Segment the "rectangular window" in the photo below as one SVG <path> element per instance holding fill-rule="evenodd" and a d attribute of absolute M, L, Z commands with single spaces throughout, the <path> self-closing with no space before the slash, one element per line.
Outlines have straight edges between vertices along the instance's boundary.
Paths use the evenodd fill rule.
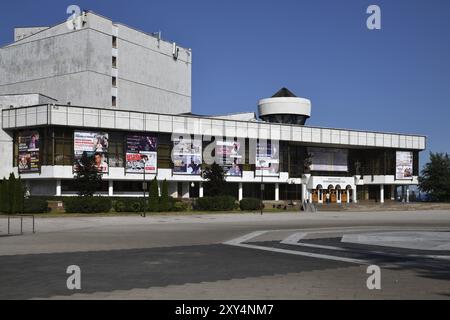
<path fill-rule="evenodd" d="M 112 59 L 112 66 L 113 68 L 117 68 L 117 58 L 113 56 Z"/>
<path fill-rule="evenodd" d="M 124 135 L 121 133 L 116 132 L 114 133 L 110 133 L 110 138 L 108 151 L 109 153 L 109 166 L 112 167 L 124 167 Z"/>
<path fill-rule="evenodd" d="M 116 107 L 117 103 L 117 100 L 115 96 L 112 96 L 112 106 L 115 107 Z"/>
<path fill-rule="evenodd" d="M 116 77 L 112 77 L 112 85 L 113 87 L 117 87 L 117 78 Z"/>
<path fill-rule="evenodd" d="M 112 38 L 112 46 L 113 48 L 117 48 L 117 38 L 118 37 L 114 36 Z"/>

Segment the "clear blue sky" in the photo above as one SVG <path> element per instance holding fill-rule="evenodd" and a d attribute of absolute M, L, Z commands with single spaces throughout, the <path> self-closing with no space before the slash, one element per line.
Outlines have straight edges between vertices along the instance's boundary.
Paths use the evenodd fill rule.
<path fill-rule="evenodd" d="M 213 114 L 246 111 L 256 111 L 257 99 L 270 96 L 285 85 L 299 96 L 311 99 L 313 106 L 310 125 L 423 134 L 429 136 L 428 149 L 437 152 L 450 152 L 450 0 L 303 0 L 239 0 L 216 1 L 212 0 L 130 1 L 95 0 L 77 1 L 15 0 L 1 3 L 0 44 L 12 42 L 14 26 L 52 25 L 67 19 L 66 9 L 69 4 L 75 4 L 136 28 L 150 32 L 161 30 L 164 38 L 193 49 L 193 113 Z M 366 8 L 371 4 L 380 5 L 382 12 L 382 30 L 370 32 L 366 27 Z M 424 152 L 421 163 L 428 157 Z"/>

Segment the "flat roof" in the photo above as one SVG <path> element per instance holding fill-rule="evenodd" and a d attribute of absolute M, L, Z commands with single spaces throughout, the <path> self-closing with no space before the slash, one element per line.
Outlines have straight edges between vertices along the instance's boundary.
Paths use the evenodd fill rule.
<path fill-rule="evenodd" d="M 426 149 L 426 136 L 422 135 L 362 130 L 274 123 L 259 121 L 250 121 L 216 118 L 209 116 L 203 116 L 179 114 L 170 114 L 117 109 L 56 104 L 43 104 L 2 109 L 2 124 L 4 129 L 9 130 L 35 126 L 55 125 L 77 127 L 101 128 L 117 130 L 139 131 L 176 133 L 231 136 L 255 139 L 257 138 L 320 144 L 357 146 L 422 150 Z M 198 133 L 200 127 L 207 132 Z M 187 120 L 181 125 L 180 118 Z M 209 125 L 203 121 L 210 121 Z"/>

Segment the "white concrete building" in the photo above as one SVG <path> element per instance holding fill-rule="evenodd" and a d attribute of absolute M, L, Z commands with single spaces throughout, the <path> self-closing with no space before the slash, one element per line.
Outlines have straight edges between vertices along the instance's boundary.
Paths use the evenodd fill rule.
<path fill-rule="evenodd" d="M 259 118 L 253 112 L 218 116 L 191 115 L 191 51 L 91 13 L 85 13 L 82 28 L 69 30 L 65 23 L 49 28 L 16 29 L 16 42 L 0 49 L 0 105 L 1 109 L 0 152 L 0 178 L 13 172 L 25 181 L 32 195 L 72 195 L 76 193 L 73 187 L 74 176 L 83 155 L 91 157 L 102 173 L 104 183 L 99 193 L 111 196 L 141 196 L 143 179 L 168 180 L 171 195 L 175 197 L 201 197 L 209 192 L 203 188 L 202 168 L 212 159 L 224 167 L 232 194 L 238 199 L 245 197 L 259 197 L 262 184 L 264 200 L 300 200 L 321 203 L 326 202 L 345 203 L 373 199 L 383 202 L 396 196 L 396 187 L 403 186 L 407 200 L 409 186 L 418 184 L 419 153 L 426 148 L 426 137 L 419 135 L 314 127 L 304 125 L 312 114 L 311 100 L 297 97 L 285 87 L 271 97 L 259 101 Z"/>

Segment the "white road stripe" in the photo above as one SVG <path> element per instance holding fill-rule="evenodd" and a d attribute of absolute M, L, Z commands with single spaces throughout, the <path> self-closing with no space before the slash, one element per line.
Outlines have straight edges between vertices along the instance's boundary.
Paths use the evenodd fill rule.
<path fill-rule="evenodd" d="M 295 233 L 286 238 L 281 241 L 282 244 L 298 246 L 315 248 L 332 250 L 339 251 L 348 251 L 347 249 L 333 246 L 320 245 L 298 242 L 305 237 L 308 233 L 302 233 L 304 232 L 300 233 Z"/>
<path fill-rule="evenodd" d="M 281 253 L 303 256 L 314 258 L 330 260 L 345 262 L 359 264 L 371 264 L 369 261 L 342 257 L 328 255 L 305 252 L 294 250 L 290 250 L 278 248 L 258 246 L 259 245 L 241 244 L 234 244 L 234 246 L 242 247 L 247 248 L 267 251 Z"/>
<path fill-rule="evenodd" d="M 289 230 L 268 230 L 256 231 L 234 239 L 224 242 L 224 244 L 246 248 L 261 250 L 280 253 L 290 254 L 309 257 L 359 264 L 371 264 L 371 262 L 367 260 L 335 256 L 301 251 L 278 248 L 268 247 L 250 244 L 246 244 L 245 242 L 249 242 L 250 240 L 270 232 L 287 231 L 295 231 L 299 229 L 293 229 Z M 302 239 L 305 238 L 308 233 L 330 233 L 330 228 L 324 228 L 325 230 L 318 231 L 310 230 L 307 232 L 297 232 L 290 235 L 279 243 L 283 244 L 331 250 L 338 251 L 345 251 L 349 252 L 352 250 L 338 247 L 304 243 L 298 242 Z M 366 253 L 378 254 L 390 256 L 397 256 L 416 257 L 436 259 L 450 260 L 450 256 L 434 255 L 401 255 L 377 251 L 369 251 Z M 351 229 L 351 231 L 357 232 L 373 230 L 373 226 L 369 228 L 361 229 Z M 345 229 L 349 229 L 352 227 L 345 227 L 339 230 Z M 396 228 L 401 230 L 402 228 Z"/>

